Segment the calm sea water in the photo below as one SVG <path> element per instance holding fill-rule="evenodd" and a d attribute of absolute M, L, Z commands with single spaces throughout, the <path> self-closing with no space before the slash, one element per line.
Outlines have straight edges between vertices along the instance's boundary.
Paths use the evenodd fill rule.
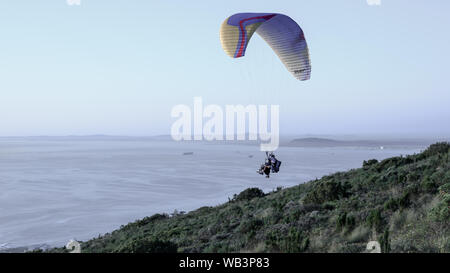
<path fill-rule="evenodd" d="M 421 146 L 373 148 L 308 148 L 282 147 L 276 152 L 282 163 L 281 172 L 268 179 L 255 173 L 265 157 L 256 146 L 202 143 L 179 143 L 168 141 L 128 138 L 116 139 L 105 139 L 5 138 L 0 140 L 0 249 L 37 245 L 62 246 L 71 239 L 86 240 L 113 230 L 129 222 L 156 213 L 192 210 L 205 205 L 215 205 L 228 201 L 228 197 L 249 187 L 258 187 L 268 192 L 279 186 L 288 187 L 335 172 L 360 167 L 363 160 L 374 158 L 379 159 L 418 152 L 426 147 Z M 192 151 L 193 155 L 182 155 Z"/>

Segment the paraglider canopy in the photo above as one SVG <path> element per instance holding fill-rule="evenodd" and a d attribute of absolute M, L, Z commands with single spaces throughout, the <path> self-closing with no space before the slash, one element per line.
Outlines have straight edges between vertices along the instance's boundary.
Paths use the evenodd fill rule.
<path fill-rule="evenodd" d="M 274 13 L 237 13 L 227 18 L 223 23 L 220 30 L 220 36 L 222 47 L 226 54 L 233 58 L 243 57 L 251 37 L 256 32 L 265 40 L 278 56 L 288 70 L 296 78 L 300 80 L 310 80 L 311 67 L 308 47 L 302 30 L 296 22 L 286 15 Z"/>

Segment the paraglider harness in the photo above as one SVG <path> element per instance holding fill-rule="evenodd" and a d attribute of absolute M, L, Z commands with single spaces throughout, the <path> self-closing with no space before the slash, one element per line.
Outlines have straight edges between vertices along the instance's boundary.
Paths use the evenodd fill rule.
<path fill-rule="evenodd" d="M 279 172 L 280 164 L 281 166 L 281 161 L 277 160 L 272 152 L 270 155 L 267 151 L 266 154 L 265 164 L 262 164 L 261 167 L 258 172 L 258 173 L 262 175 L 265 174 L 268 179 L 270 175 L 270 172 L 275 173 Z"/>
<path fill-rule="evenodd" d="M 266 156 L 270 163 L 271 163 L 271 167 L 272 173 L 278 173 L 279 171 L 280 166 L 282 162 L 276 159 L 273 153 L 270 153 L 266 152 Z"/>

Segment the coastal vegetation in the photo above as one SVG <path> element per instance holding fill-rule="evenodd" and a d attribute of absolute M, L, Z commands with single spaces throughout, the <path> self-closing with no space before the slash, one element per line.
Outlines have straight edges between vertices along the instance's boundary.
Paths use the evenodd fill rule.
<path fill-rule="evenodd" d="M 123 226 L 119 229 L 85 242 L 81 242 L 82 252 L 184 252 L 188 253 L 209 252 L 345 252 L 368 252 L 366 248 L 369 241 L 378 241 L 383 252 L 450 252 L 450 170 L 449 155 L 450 143 L 435 143 L 421 153 L 412 155 L 394 157 L 379 161 L 372 159 L 363 162 L 360 168 L 325 176 L 319 179 L 288 188 L 282 188 L 266 193 L 256 188 L 249 188 L 231 198 L 227 203 L 214 207 L 202 207 L 188 213 L 158 214 L 138 220 Z M 65 252 L 64 247 L 48 250 L 52 252 Z"/>

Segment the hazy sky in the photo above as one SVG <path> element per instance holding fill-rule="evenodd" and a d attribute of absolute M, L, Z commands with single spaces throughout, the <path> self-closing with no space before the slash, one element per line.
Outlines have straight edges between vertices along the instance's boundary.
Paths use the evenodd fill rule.
<path fill-rule="evenodd" d="M 175 104 L 193 105 L 193 96 L 201 96 L 206 104 L 280 104 L 281 134 L 359 134 L 450 135 L 449 50 L 450 0 L 381 0 L 381 6 L 369 6 L 365 0 L 227 1 L 205 1 L 81 0 L 81 5 L 69 6 L 65 0 L 0 0 L 0 136 L 25 135 L 111 134 L 118 135 L 140 135 L 169 134 L 173 120 L 169 114 Z M 219 38 L 219 28 L 224 19 L 237 12 L 276 12 L 288 15 L 301 25 L 310 48 L 312 64 L 311 81 L 299 82 L 288 72 L 265 42 L 258 35 L 253 36 L 244 58 L 232 60 L 222 51 Z"/>

